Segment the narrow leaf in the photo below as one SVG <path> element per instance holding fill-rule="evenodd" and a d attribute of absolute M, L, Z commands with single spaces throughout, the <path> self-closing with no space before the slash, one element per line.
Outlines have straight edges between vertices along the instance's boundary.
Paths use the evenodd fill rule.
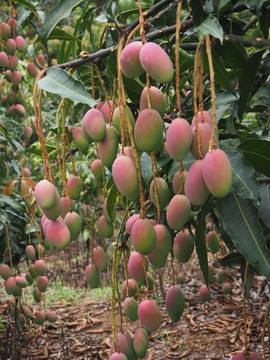
<path fill-rule="evenodd" d="M 270 276 L 270 251 L 267 249 L 261 226 L 259 224 L 259 210 L 253 205 L 249 199 L 244 199 L 238 196 L 233 189 L 225 198 L 220 199 L 219 204 L 219 210 L 222 222 L 239 252 L 243 255 L 250 264 L 255 267 L 258 273 L 269 278 Z"/>
<path fill-rule="evenodd" d="M 115 209 L 116 197 L 118 196 L 119 192 L 114 183 L 111 187 L 107 198 L 106 205 L 107 212 L 110 218 L 111 218 L 113 222 L 115 218 Z"/>
<path fill-rule="evenodd" d="M 270 229 L 270 184 L 262 184 L 260 190 L 260 194 L 262 201 L 262 205 L 260 206 L 258 206 L 260 217 L 265 225 Z"/>
<path fill-rule="evenodd" d="M 63 98 L 67 98 L 75 102 L 83 103 L 88 105 L 91 107 L 97 104 L 98 101 L 95 101 L 87 92 L 84 85 L 80 80 L 76 80 L 65 71 L 61 69 L 52 67 L 47 71 L 46 75 L 43 79 L 39 80 L 38 84 L 40 88 L 49 92 L 60 95 Z"/>
<path fill-rule="evenodd" d="M 224 34 L 223 29 L 216 18 L 209 15 L 199 26 L 194 29 L 195 32 L 199 32 L 203 35 L 209 35 L 207 34 L 214 36 L 214 37 L 219 39 L 222 44 L 223 42 L 223 38 Z"/>

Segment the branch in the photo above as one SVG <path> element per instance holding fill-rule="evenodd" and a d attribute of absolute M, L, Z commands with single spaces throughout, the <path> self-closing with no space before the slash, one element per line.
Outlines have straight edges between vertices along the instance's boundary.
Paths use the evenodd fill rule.
<path fill-rule="evenodd" d="M 245 46 L 250 47 L 262 48 L 265 47 L 270 47 L 270 40 L 269 40 L 262 38 L 249 38 L 241 36 L 233 35 L 226 34 L 224 37 L 224 40 L 238 43 L 243 43 Z"/>

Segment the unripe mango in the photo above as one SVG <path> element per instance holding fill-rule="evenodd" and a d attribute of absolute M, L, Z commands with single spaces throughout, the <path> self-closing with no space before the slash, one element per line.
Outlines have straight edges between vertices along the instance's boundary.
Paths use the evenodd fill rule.
<path fill-rule="evenodd" d="M 207 111 L 202 111 L 204 112 L 199 111 L 198 114 L 198 123 L 206 123 L 210 125 L 212 128 L 212 118 L 211 114 Z M 196 127 L 195 114 L 192 120 L 191 127 Z"/>
<path fill-rule="evenodd" d="M 55 312 L 48 310 L 45 313 L 46 319 L 47 321 L 52 322 L 56 322 L 57 320 L 57 316 Z"/>
<path fill-rule="evenodd" d="M 5 40 L 9 38 L 10 32 L 10 28 L 9 24 L 3 22 L 3 23 L 0 24 L 1 29 L 2 39 Z"/>
<path fill-rule="evenodd" d="M 144 255 L 150 254 L 154 249 L 156 244 L 156 233 L 153 226 L 149 220 L 145 218 L 146 219 L 138 219 L 134 224 L 132 228 L 131 235 L 131 241 L 135 249 L 136 250 L 140 253 Z"/>
<path fill-rule="evenodd" d="M 23 37 L 19 35 L 18 36 L 17 35 L 15 39 L 16 45 L 16 49 L 21 52 L 23 52 L 25 47 L 25 41 Z"/>
<path fill-rule="evenodd" d="M 68 212 L 65 217 L 64 220 L 64 222 L 68 229 L 70 233 L 70 241 L 77 239 L 82 227 L 82 219 L 80 215 L 75 212 Z"/>
<path fill-rule="evenodd" d="M 46 62 L 45 58 L 43 54 L 39 54 L 37 57 L 37 60 L 41 67 L 45 67 L 46 63 Z"/>
<path fill-rule="evenodd" d="M 136 321 L 138 318 L 138 304 L 133 297 L 126 297 L 126 298 L 123 303 L 123 310 L 126 316 L 132 321 Z"/>
<path fill-rule="evenodd" d="M 118 132 L 116 128 L 112 125 L 108 124 L 106 126 L 106 131 L 105 136 L 102 141 L 101 140 L 98 144 L 98 152 L 101 162 L 102 160 L 103 165 L 107 167 L 109 169 L 111 169 L 113 163 L 116 157 L 118 149 Z"/>
<path fill-rule="evenodd" d="M 95 177 L 99 180 L 103 178 L 103 174 L 105 173 L 105 170 L 101 160 L 100 159 L 95 159 L 91 165 L 91 169 Z"/>
<path fill-rule="evenodd" d="M 166 295 L 165 303 L 167 312 L 172 321 L 175 322 L 179 321 L 179 320 L 183 313 L 185 305 L 185 299 L 184 295 L 181 290 L 178 286 L 170 286 Z"/>
<path fill-rule="evenodd" d="M 156 235 L 157 239 L 155 248 L 154 249 L 148 256 L 148 258 L 152 265 L 157 266 L 155 267 L 161 268 L 165 265 L 167 258 L 169 251 L 170 253 L 171 245 L 171 237 L 169 232 L 165 225 L 161 224 L 158 224 L 154 226 L 156 233 Z"/>
<path fill-rule="evenodd" d="M 37 275 L 36 271 L 35 266 L 34 264 L 30 264 L 28 268 L 28 270 L 33 279 L 34 279 L 38 276 Z"/>
<path fill-rule="evenodd" d="M 124 354 L 128 360 L 137 360 L 137 358 L 134 352 L 132 341 L 131 337 L 127 334 L 124 334 L 120 333 L 117 335 L 118 339 L 119 351 Z M 117 346 L 116 344 L 112 344 L 111 349 L 111 356 L 113 353 L 115 347 L 116 350 Z"/>
<path fill-rule="evenodd" d="M 160 312 L 157 305 L 155 301 L 151 300 L 144 300 L 139 304 L 138 311 L 138 316 L 143 325 L 144 328 L 150 333 L 155 331 L 159 328 L 161 321 L 161 317 Z"/>
<path fill-rule="evenodd" d="M 114 182 L 120 193 L 126 197 L 131 200 L 137 200 L 139 197 L 139 191 L 137 174 L 135 165 L 133 161 L 127 156 L 120 156 L 115 159 L 112 168 L 112 174 Z"/>
<path fill-rule="evenodd" d="M 181 273 L 178 273 L 177 277 L 177 281 L 179 284 L 183 284 L 185 281 L 185 276 L 183 272 L 179 272 Z"/>
<path fill-rule="evenodd" d="M 169 57 L 165 51 L 157 44 L 153 42 L 149 42 L 144 45 L 139 54 L 140 62 L 143 68 L 152 78 L 158 82 L 163 83 L 168 83 L 172 81 L 174 73 L 173 65 Z"/>
<path fill-rule="evenodd" d="M 22 90 L 18 90 L 16 93 L 16 103 L 20 104 L 24 104 L 25 102 L 24 98 L 24 94 Z"/>
<path fill-rule="evenodd" d="M 212 150 L 208 152 L 203 160 L 202 171 L 204 180 L 207 187 L 213 196 L 220 198 L 224 197 L 228 192 L 231 186 L 232 180 L 232 172 L 230 162 L 226 154 L 222 149 L 218 149 L 216 150 Z"/>
<path fill-rule="evenodd" d="M 32 311 L 30 307 L 26 305 L 23 305 L 22 308 L 23 314 L 24 314 L 26 318 L 32 318 L 33 314 L 32 316 Z"/>
<path fill-rule="evenodd" d="M 179 232 L 174 239 L 173 250 L 174 255 L 178 261 L 183 263 L 188 261 L 189 260 L 194 249 L 194 240 L 192 236 L 188 230 L 186 228 L 186 230 Z"/>
<path fill-rule="evenodd" d="M 189 124 L 185 119 L 181 118 L 176 118 L 170 125 L 167 130 L 166 139 L 167 149 L 170 156 L 173 160 L 178 161 L 183 161 L 190 149 L 192 141 L 192 132 L 191 128 Z"/>
<path fill-rule="evenodd" d="M 205 183 L 202 170 L 203 162 L 203 160 L 196 160 L 191 166 L 187 174 L 185 181 L 185 193 L 191 203 L 196 206 L 203 206 L 207 199 L 210 193 Z"/>
<path fill-rule="evenodd" d="M 155 180 L 157 191 L 158 202 L 160 209 L 161 210 L 162 210 L 168 205 L 169 201 L 170 194 L 168 186 L 166 182 L 163 178 L 159 177 L 156 177 Z M 152 201 L 157 208 L 156 199 L 155 188 L 154 184 L 154 180 L 153 179 L 150 185 L 150 196 Z"/>
<path fill-rule="evenodd" d="M 75 144 L 78 148 L 81 153 L 86 154 L 88 150 L 89 146 L 89 142 L 88 141 L 84 136 L 80 127 L 75 127 L 73 128 L 72 129 L 72 137 Z"/>
<path fill-rule="evenodd" d="M 8 69 L 13 71 L 14 70 L 15 70 L 18 65 L 18 57 L 15 55 L 11 56 L 10 56 L 8 60 Z M 11 78 L 12 80 L 12 75 Z"/>
<path fill-rule="evenodd" d="M 8 54 L 7 56 L 6 52 L 2 51 L 0 53 L 0 67 L 5 68 L 9 67 L 8 66 Z"/>
<path fill-rule="evenodd" d="M 73 200 L 77 200 L 80 198 L 80 194 L 82 189 L 82 184 L 80 178 L 77 176 L 73 176 L 71 177 L 70 177 L 67 183 L 67 186 L 70 197 Z"/>
<path fill-rule="evenodd" d="M 7 95 L 3 95 L 1 98 L 1 104 L 3 107 L 7 107 L 8 105 L 8 99 Z"/>
<path fill-rule="evenodd" d="M 99 272 L 105 272 L 107 269 L 108 263 L 108 259 L 106 254 L 102 248 L 101 247 L 97 247 L 93 249 L 93 261 L 95 264 Z"/>
<path fill-rule="evenodd" d="M 121 53 L 120 58 L 120 63 L 123 74 L 128 78 L 134 79 L 135 78 L 141 75 L 144 71 L 144 70 L 140 62 L 140 52 L 143 46 L 142 42 L 138 41 L 135 41 L 130 43 L 125 47 Z"/>
<path fill-rule="evenodd" d="M 34 246 L 32 245 L 27 245 L 25 250 L 26 254 L 29 259 L 34 260 L 36 256 L 36 252 Z"/>
<path fill-rule="evenodd" d="M 155 110 L 144 109 L 140 114 L 135 124 L 134 133 L 134 139 L 137 146 L 140 151 L 150 153 L 155 150 L 157 152 L 159 151 L 163 142 L 163 122 L 161 117 L 159 113 Z"/>
<path fill-rule="evenodd" d="M 84 117 L 82 121 L 84 128 L 87 133 L 93 140 L 97 141 L 101 141 L 104 139 L 106 132 L 106 122 L 102 112 L 96 109 L 92 108 L 93 109 L 88 110 Z"/>
<path fill-rule="evenodd" d="M 128 296 L 134 296 L 136 293 L 137 289 L 136 285 L 136 281 L 133 279 L 128 279 L 128 280 L 124 282 L 121 290 L 121 294 L 124 298 Z M 127 292 L 127 288 L 128 286 L 128 290 Z"/>
<path fill-rule="evenodd" d="M 51 221 L 48 225 L 46 229 L 46 236 L 51 243 L 55 245 L 58 249 L 63 249 L 70 243 L 71 239 L 71 235 L 69 229 L 65 223 L 61 220 L 56 219 L 58 220 Z"/>
<path fill-rule="evenodd" d="M 108 100 L 110 101 L 104 103 L 102 106 L 100 111 L 101 111 L 104 117 L 106 122 L 109 123 L 111 121 L 112 117 L 115 107 L 115 105 L 112 100 Z"/>
<path fill-rule="evenodd" d="M 147 272 L 148 265 L 146 257 L 142 255 L 138 252 L 134 251 L 130 255 L 128 263 L 128 269 L 130 276 L 140 284 L 142 284 L 145 282 L 145 278 L 144 267 Z"/>
<path fill-rule="evenodd" d="M 129 121 L 131 128 L 134 129 L 135 124 L 135 120 L 133 115 L 129 107 L 127 106 L 125 106 L 125 113 L 123 109 L 122 110 L 122 115 L 124 139 L 125 144 L 127 144 L 127 136 L 126 121 Z M 119 107 L 115 107 L 117 108 L 114 111 L 112 121 L 115 127 L 118 131 L 118 134 L 121 139 L 122 134 L 121 131 L 121 123 L 119 113 Z"/>
<path fill-rule="evenodd" d="M 128 358 L 124 355 L 126 354 L 120 353 L 114 353 L 110 356 L 109 360 L 128 360 Z"/>
<path fill-rule="evenodd" d="M 0 276 L 5 280 L 7 280 L 12 274 L 11 270 L 9 266 L 10 265 L 5 264 L 1 264 L 0 267 Z"/>
<path fill-rule="evenodd" d="M 134 224 L 140 217 L 140 214 L 135 214 L 128 218 L 128 220 L 126 222 L 125 228 L 127 233 L 130 234 L 131 234 L 131 231 Z"/>
<path fill-rule="evenodd" d="M 213 279 L 215 272 L 214 266 L 210 263 L 208 263 L 208 281 L 209 283 L 213 281 Z"/>
<path fill-rule="evenodd" d="M 38 75 L 39 71 L 36 66 L 33 62 L 29 62 L 27 66 L 27 70 L 30 76 L 34 78 L 35 77 Z"/>
<path fill-rule="evenodd" d="M 85 270 L 85 274 L 87 282 L 92 289 L 97 288 L 99 285 L 100 281 L 99 272 L 95 264 L 89 264 L 86 268 Z"/>
<path fill-rule="evenodd" d="M 27 168 L 23 168 L 23 177 L 26 177 L 30 178 L 31 174 L 30 170 Z"/>
<path fill-rule="evenodd" d="M 209 300 L 211 295 L 211 294 L 207 286 L 206 285 L 202 285 L 200 289 L 198 294 L 199 296 L 199 297 L 203 303 Z"/>
<path fill-rule="evenodd" d="M 163 94 L 161 90 L 154 86 L 149 87 L 149 96 L 151 109 L 153 109 L 159 112 L 160 116 L 163 117 L 166 111 L 167 104 L 165 95 Z M 145 87 L 142 92 L 141 94 L 140 101 L 140 112 L 145 109 L 148 109 L 147 94 L 147 87 Z"/>
<path fill-rule="evenodd" d="M 206 242 L 208 247 L 213 253 L 217 253 L 220 247 L 220 242 L 217 233 L 214 231 L 209 231 L 206 237 Z"/>
<path fill-rule="evenodd" d="M 45 312 L 43 310 L 39 310 L 41 311 L 38 311 L 34 319 L 34 324 L 41 325 L 39 326 L 43 325 L 44 321 L 45 323 L 46 317 Z"/>
<path fill-rule="evenodd" d="M 61 200 L 62 209 L 61 210 L 61 215 L 59 215 L 63 218 L 61 219 L 64 219 L 66 215 L 69 211 L 69 201 L 68 197 L 62 197 Z"/>
<path fill-rule="evenodd" d="M 19 104 L 16 104 L 15 107 L 16 114 L 21 118 L 24 117 L 24 116 L 26 112 L 26 111 L 23 105 Z"/>
<path fill-rule="evenodd" d="M 12 74 L 11 70 L 6 70 L 5 73 L 5 77 L 8 82 L 11 82 L 11 78 Z"/>
<path fill-rule="evenodd" d="M 18 23 L 16 19 L 14 17 L 10 17 L 7 22 L 10 27 L 11 31 L 13 32 L 17 32 L 18 27 Z"/>
<path fill-rule="evenodd" d="M 218 269 L 216 276 L 216 280 L 218 284 L 222 284 L 224 280 L 224 276 L 225 274 L 223 269 Z"/>
<path fill-rule="evenodd" d="M 232 360 L 247 360 L 245 355 L 243 354 L 245 353 L 240 352 L 242 353 L 237 353 L 234 355 L 233 356 L 231 359 Z"/>
<path fill-rule="evenodd" d="M 35 189 L 34 191 L 36 200 L 40 207 L 45 210 L 50 209 L 52 208 L 55 202 L 56 194 L 55 189 L 56 189 L 54 185 L 52 184 L 47 180 L 41 180 L 36 184 Z"/>
<path fill-rule="evenodd" d="M 6 53 L 9 55 L 14 55 L 16 50 L 16 41 L 14 39 L 10 38 L 6 41 Z"/>
<path fill-rule="evenodd" d="M 180 190 L 180 174 L 178 170 L 173 177 L 172 185 L 174 193 L 174 194 L 178 194 Z M 182 172 L 182 192 L 180 193 L 184 193 L 184 188 L 185 180 L 187 175 L 187 171 L 185 170 L 183 171 Z"/>
<path fill-rule="evenodd" d="M 136 354 L 139 358 L 143 358 L 146 355 L 149 343 L 149 337 L 147 331 L 143 328 L 138 328 L 134 334 L 133 343 L 134 350 Z"/>
<path fill-rule="evenodd" d="M 38 278 L 37 286 L 40 292 L 45 292 L 46 289 L 48 285 L 48 278 L 45 276 L 40 276 L 39 280 Z"/>
<path fill-rule="evenodd" d="M 222 285 L 222 289 L 221 290 L 223 294 L 228 294 L 232 292 L 232 285 L 230 283 L 226 282 L 225 281 Z"/>
<path fill-rule="evenodd" d="M 41 276 L 44 275 L 47 269 L 47 267 L 44 261 L 42 260 L 36 260 L 34 265 L 35 267 L 36 274 Z M 30 272 L 30 269 L 29 270 Z"/>
<path fill-rule="evenodd" d="M 176 194 L 171 200 L 168 206 L 166 214 L 167 222 L 171 229 L 176 230 L 181 230 L 187 221 L 190 219 L 191 215 L 191 205 L 188 199 L 185 195 L 180 194 Z"/>
<path fill-rule="evenodd" d="M 5 289 L 7 294 L 9 295 L 13 295 L 17 294 L 18 290 L 17 288 L 19 288 L 14 277 L 9 277 L 5 282 Z"/>
<path fill-rule="evenodd" d="M 99 219 L 97 223 L 97 225 L 98 229 L 102 236 L 106 237 L 104 238 L 111 238 L 109 237 L 113 236 L 114 228 L 112 223 L 108 221 L 104 215 L 102 215 Z"/>
<path fill-rule="evenodd" d="M 30 285 L 32 285 L 34 281 L 34 280 L 32 276 L 30 273 L 31 272 L 26 272 L 26 273 L 25 277 L 27 281 L 29 284 Z"/>

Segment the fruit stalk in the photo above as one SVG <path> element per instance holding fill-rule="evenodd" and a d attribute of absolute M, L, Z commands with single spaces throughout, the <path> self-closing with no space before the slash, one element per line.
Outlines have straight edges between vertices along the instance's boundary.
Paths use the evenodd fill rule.
<path fill-rule="evenodd" d="M 181 117 L 181 106 L 180 102 L 179 83 L 179 37 L 181 25 L 180 15 L 182 4 L 182 0 L 180 0 L 177 7 L 176 18 L 176 23 L 175 42 L 176 46 L 175 47 L 175 62 L 176 82 L 176 91 L 177 105 L 179 113 L 179 117 Z"/>
<path fill-rule="evenodd" d="M 7 224 L 5 224 L 5 228 L 7 239 L 7 243 L 9 254 L 10 262 L 10 266 L 12 274 L 13 277 L 13 271 L 12 260 L 12 256 L 10 244 L 9 232 L 8 229 Z"/>

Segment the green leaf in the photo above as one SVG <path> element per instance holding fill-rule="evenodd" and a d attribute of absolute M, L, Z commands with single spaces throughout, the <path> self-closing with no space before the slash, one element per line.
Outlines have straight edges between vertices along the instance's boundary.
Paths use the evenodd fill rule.
<path fill-rule="evenodd" d="M 231 0 L 212 0 L 212 4 L 215 12 L 218 14 L 222 11 L 224 11 L 230 8 L 231 4 Z"/>
<path fill-rule="evenodd" d="M 260 188 L 260 194 L 262 201 L 262 205 L 258 206 L 260 217 L 265 225 L 270 229 L 270 184 L 262 184 Z"/>
<path fill-rule="evenodd" d="M 194 28 L 194 32 L 198 32 L 202 34 L 203 35 L 209 35 L 207 34 L 214 36 L 214 37 L 219 39 L 222 44 L 223 42 L 223 38 L 224 34 L 223 29 L 216 18 L 210 15 L 198 26 L 199 27 Z"/>
<path fill-rule="evenodd" d="M 106 205 L 107 212 L 110 218 L 111 218 L 113 222 L 115 218 L 115 209 L 116 199 L 119 193 L 119 192 L 115 184 L 114 183 L 111 187 L 107 198 Z"/>
<path fill-rule="evenodd" d="M 49 13 L 46 17 L 41 30 L 40 37 L 42 43 L 46 48 L 46 43 L 49 36 L 57 24 L 63 19 L 69 16 L 74 7 L 78 6 L 79 4 L 83 2 L 83 0 L 60 0 L 57 4 Z"/>
<path fill-rule="evenodd" d="M 233 189 L 226 197 L 219 200 L 219 211 L 222 222 L 239 252 L 243 255 L 250 264 L 255 267 L 259 274 L 270 278 L 270 251 L 267 249 L 261 226 L 259 224 L 259 210 L 253 205 L 249 199 L 244 199 L 238 196 Z"/>
<path fill-rule="evenodd" d="M 232 170 L 232 186 L 235 190 L 236 194 L 244 198 L 248 198 L 255 202 L 259 199 L 259 185 L 255 177 L 255 170 L 250 164 L 246 162 L 242 153 L 239 149 L 230 146 L 226 146 L 224 149 L 229 158 Z"/>
<path fill-rule="evenodd" d="M 257 171 L 262 173 L 267 176 L 270 176 L 270 141 L 254 139 L 250 139 L 240 144 L 238 147 L 244 154 L 245 158 Z"/>
<path fill-rule="evenodd" d="M 194 60 L 195 56 L 190 54 L 186 51 L 182 49 L 179 49 L 179 73 L 181 74 L 188 70 L 194 66 Z"/>
<path fill-rule="evenodd" d="M 25 210 L 24 206 L 23 206 L 17 201 L 3 194 L 0 195 L 0 200 L 5 202 L 6 204 L 10 206 L 15 210 L 19 212 L 23 212 L 24 214 Z"/>
<path fill-rule="evenodd" d="M 60 95 L 63 98 L 67 98 L 75 102 L 83 103 L 88 105 L 91 107 L 97 104 L 99 102 L 95 100 L 88 94 L 84 85 L 80 80 L 76 80 L 65 71 L 61 69 L 52 67 L 46 72 L 46 77 L 38 81 L 38 86 L 42 89 L 52 93 Z"/>
<path fill-rule="evenodd" d="M 233 42 L 225 41 L 222 45 L 219 43 L 216 44 L 215 48 L 218 53 L 226 62 L 232 69 L 242 69 L 246 62 L 248 57 L 247 54 L 246 50 L 243 44 L 239 44 L 235 42 Z"/>
<path fill-rule="evenodd" d="M 243 255 L 238 252 L 234 252 L 227 255 L 221 259 L 219 259 L 219 262 L 221 266 L 228 267 L 232 267 L 238 265 L 242 263 L 246 263 L 246 261 Z"/>
<path fill-rule="evenodd" d="M 29 2 L 25 0 L 16 0 L 16 2 L 21 4 L 25 6 L 23 7 L 29 8 L 35 11 L 37 11 L 36 7 L 30 2 Z"/>
<path fill-rule="evenodd" d="M 69 41 L 74 40 L 79 41 L 81 40 L 75 37 L 69 33 L 65 31 L 60 28 L 56 27 L 56 29 L 55 27 L 49 36 L 48 39 L 49 40 L 55 39 L 60 40 L 65 40 Z"/>
<path fill-rule="evenodd" d="M 249 105 L 250 100 L 250 96 L 254 83 L 254 82 L 262 56 L 265 50 L 261 50 L 263 51 L 257 52 L 249 57 L 249 58 L 242 69 L 242 71 L 239 77 L 239 92 L 240 96 L 238 102 L 238 116 L 241 121 L 242 121 L 245 110 Z"/>
<path fill-rule="evenodd" d="M 191 14 L 193 18 L 193 21 L 195 26 L 199 26 L 207 17 L 207 15 L 202 5 L 201 0 L 190 0 L 189 5 L 191 9 Z"/>

